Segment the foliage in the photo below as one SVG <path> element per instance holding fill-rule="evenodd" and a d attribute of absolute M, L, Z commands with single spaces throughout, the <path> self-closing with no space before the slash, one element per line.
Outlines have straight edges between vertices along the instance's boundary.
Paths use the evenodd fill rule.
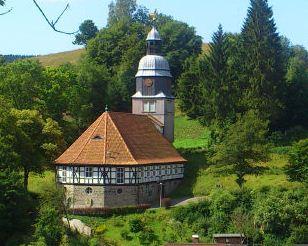
<path fill-rule="evenodd" d="M 31 218 L 29 217 L 29 213 L 33 208 L 33 202 L 31 198 L 27 192 L 23 189 L 22 185 L 21 178 L 18 173 L 7 169 L 1 169 L 0 174 L 0 187 L 1 191 L 0 198 L 0 237 L 2 242 L 5 242 L 10 239 L 14 239 L 15 235 L 22 232 L 25 232 L 31 223 Z M 15 222 L 18 217 L 18 223 Z"/>
<path fill-rule="evenodd" d="M 24 186 L 27 190 L 29 172 L 34 170 L 38 172 L 42 170 L 42 164 L 46 161 L 52 160 L 57 154 L 62 142 L 62 133 L 57 123 L 50 119 L 44 120 L 38 111 L 34 110 L 22 110 L 12 109 L 11 114 L 13 121 L 16 141 L 14 144 L 15 149 L 20 158 L 20 165 L 24 173 Z"/>
<path fill-rule="evenodd" d="M 307 184 L 308 182 L 308 138 L 307 138 L 294 143 L 289 151 L 289 164 L 286 168 L 286 172 L 290 179 L 290 180 L 303 182 Z"/>
<path fill-rule="evenodd" d="M 48 206 L 42 206 L 39 212 L 39 216 L 36 225 L 36 229 L 35 234 L 38 239 L 43 239 L 47 246 L 59 245 L 60 242 L 62 237 L 64 228 L 61 222 L 61 218 L 58 212 L 55 208 Z"/>
<path fill-rule="evenodd" d="M 89 40 L 95 37 L 98 31 L 98 29 L 95 25 L 92 20 L 85 20 L 79 27 L 79 33 L 75 35 L 75 39 L 73 42 L 73 44 L 82 45 L 86 45 Z"/>
<path fill-rule="evenodd" d="M 144 231 L 144 225 L 142 221 L 142 220 L 136 218 L 131 220 L 130 219 L 129 224 L 130 232 L 135 233 L 141 232 Z"/>
<path fill-rule="evenodd" d="M 285 122 L 287 122 L 286 127 L 290 126 L 299 125 L 306 126 L 308 123 L 308 112 L 307 110 L 308 100 L 308 52 L 304 47 L 300 46 L 294 46 L 290 48 L 291 54 L 288 61 L 287 68 L 286 78 L 287 88 L 287 94 L 285 100 L 286 107 L 285 114 Z"/>
<path fill-rule="evenodd" d="M 246 19 L 243 26 L 241 35 L 242 39 L 242 53 L 241 57 L 242 71 L 240 79 L 243 90 L 243 99 L 241 103 L 246 110 L 253 109 L 258 110 L 261 114 L 261 116 L 271 120 L 271 124 L 276 124 L 281 114 L 283 106 L 283 101 L 282 97 L 285 90 L 284 78 L 285 70 L 281 40 L 276 28 L 275 22 L 274 22 L 272 9 L 268 5 L 267 0 L 251 0 Z"/>
<path fill-rule="evenodd" d="M 205 57 L 206 63 L 202 69 L 206 71 L 206 75 L 202 82 L 203 96 L 204 103 L 201 109 L 201 120 L 208 125 L 215 121 L 221 124 L 234 120 L 235 116 L 237 100 L 237 92 L 234 83 L 234 77 L 230 68 L 229 61 L 230 51 L 229 53 L 230 46 L 228 36 L 224 33 L 221 25 L 219 25 L 217 32 L 213 33 L 212 41 L 209 46 L 209 51 Z"/>
<path fill-rule="evenodd" d="M 202 92 L 202 87 L 200 82 L 199 84 L 199 78 L 202 77 L 202 73 L 205 73 L 206 67 L 201 67 L 200 62 L 201 64 L 200 58 L 196 57 L 192 57 L 187 59 L 184 65 L 184 71 L 181 75 L 178 81 L 177 95 L 179 99 L 179 107 L 183 113 L 184 111 L 188 117 L 193 118 L 200 116 L 201 112 L 201 105 L 204 105 L 204 98 Z"/>
<path fill-rule="evenodd" d="M 254 170 L 252 166 L 252 162 L 265 161 L 268 157 L 268 153 L 266 147 L 266 138 L 268 122 L 261 120 L 259 116 L 256 112 L 250 111 L 244 115 L 239 117 L 236 123 L 232 124 L 227 131 L 224 139 L 216 147 L 216 152 L 212 158 L 213 163 L 228 165 L 232 165 L 237 177 L 236 183 L 241 187 L 245 181 L 244 176 L 245 174 L 254 172 L 259 170 Z"/>

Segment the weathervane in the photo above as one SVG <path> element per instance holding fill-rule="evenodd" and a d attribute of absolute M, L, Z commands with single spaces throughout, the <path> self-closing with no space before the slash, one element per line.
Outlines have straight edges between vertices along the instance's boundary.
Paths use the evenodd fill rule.
<path fill-rule="evenodd" d="M 155 21 L 156 23 L 158 12 L 157 14 L 157 10 L 156 8 L 154 12 L 149 14 L 149 16 L 152 22 L 153 26 L 154 26 Z"/>

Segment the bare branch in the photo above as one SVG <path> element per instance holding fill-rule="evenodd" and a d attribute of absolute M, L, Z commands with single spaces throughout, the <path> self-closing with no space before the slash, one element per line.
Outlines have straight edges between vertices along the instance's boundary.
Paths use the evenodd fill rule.
<path fill-rule="evenodd" d="M 67 4 L 63 11 L 61 13 L 56 20 L 56 21 L 51 20 L 51 22 L 48 18 L 42 9 L 39 5 L 36 0 L 33 0 L 33 1 L 35 5 L 38 9 L 48 24 L 55 32 L 71 35 L 75 34 L 79 31 L 71 32 L 67 32 L 59 30 L 56 27 L 56 25 L 65 12 L 68 10 L 69 6 L 69 4 Z"/>
<path fill-rule="evenodd" d="M 6 11 L 1 13 L 0 14 L 0 15 L 4 15 L 7 14 L 12 11 L 13 8 L 10 9 Z"/>

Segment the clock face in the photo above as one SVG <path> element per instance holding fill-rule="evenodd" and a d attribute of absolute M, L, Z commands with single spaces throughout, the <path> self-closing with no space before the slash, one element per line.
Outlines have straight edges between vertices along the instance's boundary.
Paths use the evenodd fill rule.
<path fill-rule="evenodd" d="M 153 79 L 148 78 L 143 81 L 145 81 L 145 85 L 149 87 L 152 86 L 153 83 Z"/>

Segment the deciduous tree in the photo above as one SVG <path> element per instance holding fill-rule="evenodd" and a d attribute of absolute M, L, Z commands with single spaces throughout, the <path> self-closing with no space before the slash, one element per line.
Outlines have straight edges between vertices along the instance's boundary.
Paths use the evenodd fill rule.
<path fill-rule="evenodd" d="M 238 117 L 237 121 L 229 126 L 229 129 L 224 133 L 225 137 L 216 147 L 216 152 L 211 159 L 213 163 L 224 165 L 231 165 L 233 170 L 237 177 L 236 181 L 241 188 L 245 181 L 244 175 L 251 173 L 255 173 L 254 167 L 251 165 L 255 162 L 260 161 L 264 161 L 268 159 L 268 152 L 266 146 L 266 137 L 268 130 L 268 121 L 262 120 L 257 112 L 253 111 L 249 111 L 243 115 Z"/>

